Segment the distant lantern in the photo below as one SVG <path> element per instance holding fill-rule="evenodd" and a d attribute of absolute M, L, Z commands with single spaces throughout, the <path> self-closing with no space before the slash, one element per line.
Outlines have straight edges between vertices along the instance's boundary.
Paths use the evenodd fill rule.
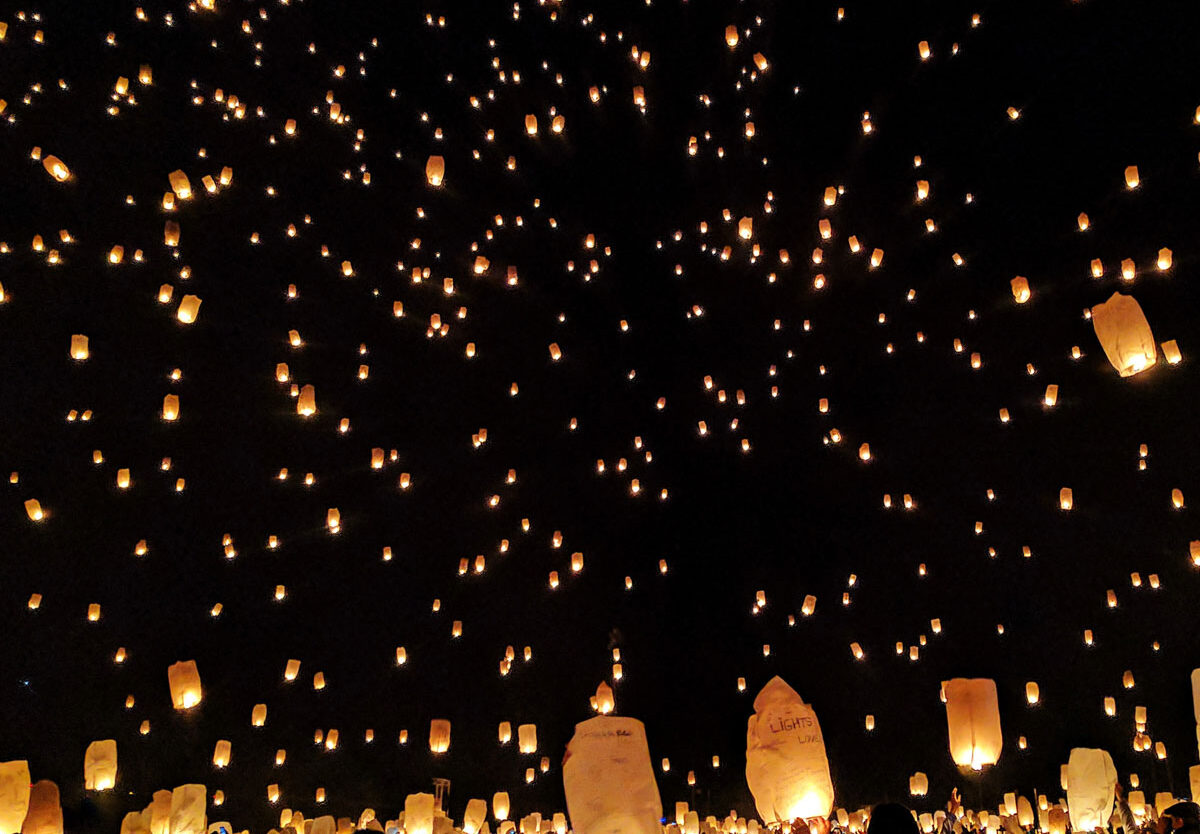
<path fill-rule="evenodd" d="M 1038 684 L 1035 682 L 1031 681 L 1027 683 L 1025 688 L 1027 701 L 1029 705 L 1035 705 L 1039 703 L 1040 697 L 1040 692 Z"/>
<path fill-rule="evenodd" d="M 615 709 L 615 701 L 613 691 L 603 680 L 598 686 L 595 694 L 596 708 L 602 715 L 608 715 Z"/>
<path fill-rule="evenodd" d="M 864 726 L 866 731 L 870 732 L 874 731 L 876 723 L 875 721 L 875 717 L 872 713 L 865 716 L 864 722 Z"/>
<path fill-rule="evenodd" d="M 430 724 L 429 743 L 430 751 L 435 754 L 441 754 L 447 752 L 449 748 L 450 742 L 451 725 L 449 720 L 441 719 L 432 719 Z"/>
<path fill-rule="evenodd" d="M 265 725 L 267 714 L 267 705 L 261 703 L 255 705 L 252 710 L 251 722 L 253 727 L 261 727 Z"/>
<path fill-rule="evenodd" d="M 71 336 L 70 349 L 70 354 L 71 358 L 77 361 L 82 361 L 89 358 L 89 338 L 85 335 L 80 335 L 76 334 Z"/>
<path fill-rule="evenodd" d="M 1071 488 L 1068 487 L 1064 487 L 1060 489 L 1059 499 L 1060 509 L 1067 511 L 1071 510 L 1073 507 L 1073 493 Z"/>
<path fill-rule="evenodd" d="M 1029 299 L 1031 294 L 1029 284 L 1026 278 L 1022 276 L 1015 276 L 1010 282 L 1012 291 L 1014 298 L 1018 304 L 1025 304 Z"/>
<path fill-rule="evenodd" d="M 1086 213 L 1081 212 L 1077 218 L 1077 223 L 1079 231 L 1086 231 L 1090 225 L 1090 219 Z"/>
<path fill-rule="evenodd" d="M 872 269 L 877 268 L 881 265 L 884 255 L 884 251 L 879 248 L 875 248 L 872 252 L 870 260 L 870 266 Z"/>
<path fill-rule="evenodd" d="M 176 170 L 168 175 L 170 185 L 177 199 L 182 201 L 190 199 L 192 195 L 192 191 L 189 179 L 184 172 L 180 170 Z"/>
<path fill-rule="evenodd" d="M 1057 384 L 1049 384 L 1045 390 L 1043 400 L 1043 404 L 1048 407 L 1053 407 L 1056 405 L 1059 389 Z"/>
<path fill-rule="evenodd" d="M 297 413 L 303 416 L 307 417 L 316 413 L 317 409 L 315 398 L 315 390 L 314 386 L 310 384 L 306 384 L 300 390 L 297 402 Z"/>
<path fill-rule="evenodd" d="M 532 754 L 537 752 L 537 730 L 535 724 L 522 724 L 518 726 L 518 748 L 520 753 L 525 754 Z"/>
<path fill-rule="evenodd" d="M 758 71 L 764 72 L 768 69 L 769 63 L 763 54 L 757 52 L 751 57 Z"/>
<path fill-rule="evenodd" d="M 1138 187 L 1140 183 L 1140 177 L 1138 169 L 1136 165 L 1126 166 L 1124 173 L 1125 182 L 1128 189 L 1134 189 Z"/>
<path fill-rule="evenodd" d="M 737 27 L 731 24 L 726 27 L 725 34 L 725 41 L 728 47 L 732 49 L 736 47 L 739 41 L 739 35 Z"/>
<path fill-rule="evenodd" d="M 929 191 L 929 183 L 925 180 L 918 180 L 916 186 L 916 201 L 921 202 L 928 198 Z"/>
<path fill-rule="evenodd" d="M 57 157 L 53 155 L 47 155 L 42 160 L 44 168 L 50 176 L 59 182 L 63 182 L 69 179 L 71 175 L 69 167 Z"/>
<path fill-rule="evenodd" d="M 168 668 L 168 680 L 172 702 L 175 710 L 185 710 L 193 708 L 202 701 L 202 690 L 201 681 L 195 661 L 190 660 L 177 662 Z"/>
<path fill-rule="evenodd" d="M 425 171 L 428 184 L 434 187 L 440 187 L 443 182 L 445 170 L 445 162 L 444 157 L 437 155 L 432 155 L 428 157 Z"/>
<path fill-rule="evenodd" d="M 165 421 L 174 421 L 178 419 L 180 411 L 179 398 L 177 395 L 169 394 L 164 397 L 162 408 L 162 419 Z"/>
<path fill-rule="evenodd" d="M 538 123 L 536 115 L 532 114 L 527 114 L 524 120 L 525 128 L 528 135 L 533 136 L 537 135 L 538 131 Z"/>
<path fill-rule="evenodd" d="M 644 89 L 641 85 L 633 87 L 633 103 L 640 108 L 645 108 L 646 104 L 646 99 Z"/>
<path fill-rule="evenodd" d="M 512 734 L 511 727 L 511 723 L 507 721 L 501 721 L 498 726 L 498 740 L 501 745 L 505 745 L 509 743 Z"/>
<path fill-rule="evenodd" d="M 552 361 L 559 361 L 562 356 L 562 351 L 557 343 L 551 343 L 549 346 L 549 353 Z"/>
<path fill-rule="evenodd" d="M 1162 351 L 1167 363 L 1172 365 L 1177 364 L 1181 361 L 1182 357 L 1178 346 L 1176 340 L 1169 340 L 1161 344 Z"/>
<path fill-rule="evenodd" d="M 817 600 L 815 596 L 810 594 L 805 596 L 802 605 L 801 610 L 802 616 L 811 616 L 815 611 Z"/>
<path fill-rule="evenodd" d="M 1164 247 L 1158 251 L 1156 263 L 1157 270 L 1165 271 L 1171 268 L 1173 261 L 1173 253 L 1171 249 Z"/>
<path fill-rule="evenodd" d="M 28 499 L 23 503 L 29 519 L 36 522 L 42 521 L 44 517 L 44 512 L 38 499 Z"/>
<path fill-rule="evenodd" d="M 1096 335 L 1110 362 L 1122 377 L 1132 376 L 1155 364 L 1157 359 L 1154 337 L 1140 305 L 1130 296 L 1114 293 L 1108 301 L 1091 308 L 1091 318 Z"/>
<path fill-rule="evenodd" d="M 741 238 L 748 241 L 753 235 L 753 221 L 751 217 L 742 217 L 738 223 L 738 233 Z"/>
<path fill-rule="evenodd" d="M 212 759 L 213 767 L 222 768 L 228 766 L 231 760 L 231 743 L 227 740 L 217 740 Z"/>
<path fill-rule="evenodd" d="M 104 791 L 112 789 L 115 785 L 117 774 L 117 745 L 115 740 L 110 739 L 91 742 L 87 748 L 84 760 L 84 789 L 91 791 Z"/>
<path fill-rule="evenodd" d="M 177 317 L 180 322 L 187 324 L 193 323 L 196 320 L 202 301 L 198 296 L 187 294 L 183 298 L 177 311 Z"/>
<path fill-rule="evenodd" d="M 929 782 L 927 775 L 922 772 L 915 772 L 909 779 L 910 796 L 921 797 L 926 796 L 928 792 Z"/>
<path fill-rule="evenodd" d="M 871 458 L 871 451 L 868 443 L 862 443 L 859 449 L 858 455 L 861 461 L 869 461 Z"/>
<path fill-rule="evenodd" d="M 329 508 L 327 511 L 326 526 L 331 533 L 335 533 L 340 532 L 341 526 L 341 520 L 339 508 Z"/>
<path fill-rule="evenodd" d="M 942 689 L 945 697 L 951 757 L 957 766 L 978 770 L 996 763 L 1001 753 L 1003 742 L 995 681 L 990 679 L 970 679 L 956 678 L 943 683 Z"/>
<path fill-rule="evenodd" d="M 1172 489 L 1171 498 L 1174 508 L 1181 509 L 1185 506 L 1183 491 L 1177 488 Z"/>

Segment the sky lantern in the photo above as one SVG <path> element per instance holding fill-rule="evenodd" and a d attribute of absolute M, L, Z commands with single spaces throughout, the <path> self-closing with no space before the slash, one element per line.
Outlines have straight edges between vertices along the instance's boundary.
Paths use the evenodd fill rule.
<path fill-rule="evenodd" d="M 1137 165 L 1130 165 L 1125 168 L 1124 175 L 1126 187 L 1131 190 L 1137 188 L 1140 184 L 1140 177 Z"/>
<path fill-rule="evenodd" d="M 1017 276 L 1010 280 L 1011 287 L 1014 298 L 1018 304 L 1025 304 L 1029 299 L 1031 294 L 1028 280 L 1022 276 Z"/>
<path fill-rule="evenodd" d="M 1073 508 L 1073 492 L 1071 488 L 1067 487 L 1060 488 L 1059 499 L 1059 505 L 1061 510 L 1068 511 Z"/>
<path fill-rule="evenodd" d="M 1117 774 L 1110 755 L 1105 751 L 1097 749 L 1073 748 L 1066 766 L 1067 801 L 1072 829 L 1076 831 L 1088 831 L 1105 828 L 1112 813 L 1114 801 L 1114 787 L 1117 781 Z"/>
<path fill-rule="evenodd" d="M 567 747 L 563 768 L 563 784 L 571 827 L 577 834 L 604 834 L 615 830 L 625 834 L 661 834 L 662 806 L 652 767 L 643 723 L 628 717 L 598 716 L 576 725 L 575 732 Z"/>
<path fill-rule="evenodd" d="M 58 786 L 51 780 L 40 780 L 31 786 L 29 794 L 29 805 L 23 824 L 14 829 L 5 828 L 2 820 L 0 820 L 0 830 L 18 830 L 23 834 L 64 834 L 63 814 Z M 0 795 L 3 795 L 3 788 L 0 788 Z"/>
<path fill-rule="evenodd" d="M 77 361 L 83 361 L 89 358 L 89 340 L 87 336 L 83 335 L 71 335 L 70 354 L 71 358 Z"/>
<path fill-rule="evenodd" d="M 435 805 L 435 797 L 428 793 L 418 793 L 406 796 L 404 804 L 405 826 L 406 834 L 432 834 L 434 829 Z"/>
<path fill-rule="evenodd" d="M 425 171 L 428 184 L 434 187 L 440 187 L 443 183 L 445 171 L 445 162 L 444 157 L 437 155 L 432 155 L 428 157 Z"/>
<path fill-rule="evenodd" d="M 169 830 L 171 834 L 206 834 L 207 830 L 206 817 L 207 791 L 204 785 L 196 784 L 186 784 L 175 788 L 171 793 Z"/>
<path fill-rule="evenodd" d="M 441 719 L 432 719 L 430 724 L 429 743 L 430 751 L 435 754 L 441 754 L 448 751 L 450 743 L 450 739 L 451 725 L 449 720 Z"/>
<path fill-rule="evenodd" d="M 487 803 L 482 799 L 475 798 L 468 801 L 463 814 L 462 830 L 467 834 L 477 834 L 486 822 L 487 810 Z"/>
<path fill-rule="evenodd" d="M 538 132 L 538 121 L 535 114 L 527 114 L 524 119 L 524 124 L 527 135 L 532 136 L 536 136 Z"/>
<path fill-rule="evenodd" d="M 494 792 L 492 803 L 493 815 L 496 820 L 500 822 L 507 820 L 510 812 L 510 800 L 508 792 Z"/>
<path fill-rule="evenodd" d="M 51 155 L 47 155 L 42 160 L 44 168 L 50 176 L 59 182 L 65 182 L 71 177 L 71 173 L 67 165 L 60 160 L 57 156 Z"/>
<path fill-rule="evenodd" d="M 929 783 L 928 777 L 925 773 L 919 772 L 915 772 L 909 779 L 909 785 L 910 795 L 917 797 L 927 796 Z"/>
<path fill-rule="evenodd" d="M 602 681 L 598 686 L 594 697 L 596 710 L 603 715 L 608 715 L 614 710 L 615 706 L 614 694 L 612 688 Z"/>
<path fill-rule="evenodd" d="M 190 199 L 192 195 L 192 190 L 190 182 L 186 174 L 181 170 L 172 171 L 168 176 L 170 186 L 177 199 L 181 201 L 185 201 Z"/>
<path fill-rule="evenodd" d="M 738 223 L 738 236 L 744 240 L 749 240 L 753 235 L 753 221 L 751 217 L 742 217 Z"/>
<path fill-rule="evenodd" d="M 1025 688 L 1027 701 L 1030 706 L 1035 705 L 1039 703 L 1040 697 L 1040 692 L 1038 684 L 1035 682 L 1031 681 L 1027 683 Z"/>
<path fill-rule="evenodd" d="M 0 831 L 11 832 L 19 832 L 31 802 L 30 773 L 27 761 L 17 760 L 0 763 Z"/>
<path fill-rule="evenodd" d="M 1091 319 L 1097 338 L 1110 362 L 1122 377 L 1132 376 L 1155 364 L 1157 359 L 1155 341 L 1148 322 L 1135 298 L 1115 292 L 1107 301 L 1091 308 Z"/>
<path fill-rule="evenodd" d="M 314 386 L 309 383 L 301 387 L 297 401 L 297 412 L 300 416 L 307 417 L 311 416 L 317 412 Z"/>
<path fill-rule="evenodd" d="M 174 421 L 178 419 L 180 411 L 179 398 L 177 395 L 169 394 L 164 397 L 162 408 L 162 419 L 165 421 Z"/>
<path fill-rule="evenodd" d="M 193 708 L 202 701 L 202 689 L 200 677 L 194 660 L 176 662 L 168 668 L 168 680 L 172 703 L 176 710 L 185 710 Z"/>
<path fill-rule="evenodd" d="M 918 43 L 918 52 L 920 60 L 924 61 L 928 60 L 931 55 L 930 47 L 928 41 L 923 40 Z"/>
<path fill-rule="evenodd" d="M 177 310 L 177 317 L 179 321 L 185 324 L 195 323 L 202 301 L 197 295 L 185 294 Z"/>
<path fill-rule="evenodd" d="M 818 719 L 813 709 L 781 678 L 776 676 L 767 683 L 755 698 L 754 713 L 748 720 L 746 777 L 760 817 L 770 824 L 787 823 L 798 818 L 827 817 L 832 809 L 834 796 L 828 761 Z"/>
<path fill-rule="evenodd" d="M 978 770 L 996 763 L 1001 753 L 1003 742 L 995 681 L 990 679 L 969 679 L 957 678 L 945 682 L 942 687 L 945 697 L 951 757 L 957 766 Z"/>
<path fill-rule="evenodd" d="M 111 790 L 115 785 L 117 774 L 117 748 L 116 741 L 112 739 L 91 742 L 87 748 L 84 759 L 84 789 L 90 791 L 104 791 Z"/>
<path fill-rule="evenodd" d="M 42 521 L 45 515 L 44 511 L 37 499 L 28 499 L 24 501 L 25 510 L 30 520 L 37 522 Z"/>
<path fill-rule="evenodd" d="M 523 754 L 532 754 L 537 752 L 537 730 L 535 724 L 522 724 L 518 726 L 518 744 L 519 752 Z"/>
<path fill-rule="evenodd" d="M 739 34 L 737 26 L 730 24 L 725 28 L 725 44 L 731 49 L 735 48 L 739 41 Z"/>

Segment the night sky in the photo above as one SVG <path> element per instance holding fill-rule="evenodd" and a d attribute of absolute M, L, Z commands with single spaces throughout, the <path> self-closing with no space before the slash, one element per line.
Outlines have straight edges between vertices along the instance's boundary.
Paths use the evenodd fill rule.
<path fill-rule="evenodd" d="M 755 813 L 743 770 L 754 693 L 779 674 L 818 712 L 840 808 L 897 800 L 933 812 L 958 785 L 970 806 L 993 809 L 1007 790 L 1060 797 L 1059 769 L 1075 746 L 1107 748 L 1123 784 L 1185 796 L 1198 749 L 1189 673 L 1200 664 L 1200 480 L 1197 270 L 1200 266 L 1200 29 L 1188 0 L 834 4 L 807 0 L 307 1 L 54 1 L 0 12 L 0 473 L 0 761 L 27 759 L 33 778 L 58 782 L 68 831 L 114 831 L 156 791 L 195 781 L 225 795 L 207 817 L 259 832 L 278 824 L 280 808 L 388 820 L 437 776 L 452 780 L 448 812 L 507 789 L 515 817 L 564 810 L 561 754 L 602 680 L 614 687 L 617 712 L 644 720 L 664 808 L 686 800 L 704 814 Z M 1000 762 L 981 776 L 961 777 L 950 758 L 939 683 L 954 676 L 996 679 L 1005 744 Z M 1159 345 L 1174 339 L 1183 358 L 1122 378 L 1106 357 L 1087 312 L 1117 292 L 1137 299 Z M 84 793 L 84 749 L 111 737 L 120 752 L 116 790 Z M 166 667 L 194 659 L 204 700 L 188 712 L 172 709 Z M 1135 706 L 1169 756 L 1133 750 Z M 429 753 L 430 719 L 453 722 L 449 752 Z M 163 208 L 175 170 L 187 174 L 193 195 Z M 516 727 L 537 724 L 538 754 L 517 753 Z M 314 389 L 317 413 L 301 417 L 293 389 Z M 193 324 L 175 315 L 185 294 L 203 300 Z M 929 797 L 907 796 L 912 772 L 929 773 Z M 445 158 L 444 183 L 426 181 L 429 156 Z M 229 767 L 212 766 L 217 740 L 232 742 Z M 60 183 L 43 163 L 52 154 L 70 169 Z M 87 358 L 71 358 L 72 335 L 88 336 Z M 167 394 L 179 397 L 178 420 L 162 419 Z M 1028 279 L 1029 301 L 1014 298 L 1013 277 Z M 313 740 L 337 729 L 336 750 Z"/>

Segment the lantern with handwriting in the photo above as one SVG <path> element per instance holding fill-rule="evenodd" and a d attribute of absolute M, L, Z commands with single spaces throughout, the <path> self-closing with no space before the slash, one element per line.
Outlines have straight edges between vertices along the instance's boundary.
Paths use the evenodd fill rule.
<path fill-rule="evenodd" d="M 661 834 L 662 806 L 652 768 L 644 726 L 640 721 L 627 717 L 598 716 L 576 725 L 575 732 L 567 747 L 563 768 L 563 784 L 572 829 L 578 834 L 608 834 L 613 831 L 628 834 Z"/>
<path fill-rule="evenodd" d="M 832 807 L 834 796 L 828 761 L 818 719 L 813 709 L 781 678 L 776 676 L 767 683 L 755 698 L 755 713 L 748 720 L 746 777 L 760 817 L 770 824 L 783 823 L 802 817 L 828 817 Z"/>

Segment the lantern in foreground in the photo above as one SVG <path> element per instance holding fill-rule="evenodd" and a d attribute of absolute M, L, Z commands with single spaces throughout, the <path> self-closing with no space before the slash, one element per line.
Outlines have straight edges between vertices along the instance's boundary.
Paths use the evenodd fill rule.
<path fill-rule="evenodd" d="M 406 796 L 404 805 L 406 834 L 432 834 L 434 826 L 435 806 L 435 798 L 432 794 L 424 793 L 419 793 Z"/>
<path fill-rule="evenodd" d="M 834 796 L 828 761 L 818 719 L 813 709 L 781 678 L 776 676 L 769 681 L 754 699 L 755 714 L 748 719 L 746 777 L 760 817 L 768 823 L 785 823 L 798 818 L 827 817 L 832 809 Z"/>
<path fill-rule="evenodd" d="M 1117 776 L 1111 756 L 1105 751 L 1099 749 L 1073 748 L 1066 768 L 1067 796 L 1072 829 L 1076 831 L 1086 831 L 1105 828 L 1113 810 L 1114 792 Z"/>
<path fill-rule="evenodd" d="M 200 784 L 185 784 L 174 789 L 171 794 L 169 824 L 168 830 L 173 834 L 206 834 L 207 828 L 205 811 L 207 799 L 207 791 L 205 786 Z"/>
<path fill-rule="evenodd" d="M 30 774 L 27 761 L 17 760 L 6 762 L 0 762 L 0 831 L 11 832 L 20 831 L 31 801 L 30 792 Z"/>
<path fill-rule="evenodd" d="M 576 725 L 575 732 L 567 747 L 563 768 L 563 784 L 572 829 L 578 834 L 608 834 L 615 831 L 624 834 L 661 834 L 662 806 L 652 768 L 644 726 L 640 721 L 627 717 L 598 716 Z"/>
<path fill-rule="evenodd" d="M 956 765 L 977 770 L 996 763 L 1001 753 L 1003 742 L 995 681 L 990 679 L 967 679 L 957 678 L 943 683 L 948 724 L 949 746 L 952 758 Z"/>
<path fill-rule="evenodd" d="M 485 801 L 481 799 L 471 799 L 468 802 L 464 811 L 462 830 L 467 834 L 476 834 L 483 826 L 486 822 L 487 809 L 487 805 Z"/>
<path fill-rule="evenodd" d="M 445 167 L 445 162 L 444 157 L 437 155 L 432 155 L 428 157 L 425 171 L 428 184 L 435 187 L 440 187 L 444 179 Z"/>
<path fill-rule="evenodd" d="M 1138 373 L 1155 364 L 1157 356 L 1155 341 L 1149 324 L 1138 302 L 1130 296 L 1114 293 L 1107 301 L 1091 309 L 1091 318 L 1097 338 L 1111 363 L 1123 378 Z"/>
<path fill-rule="evenodd" d="M 112 739 L 91 742 L 85 752 L 84 765 L 84 790 L 101 791 L 109 790 L 114 787 L 117 774 L 117 748 L 116 741 Z"/>
<path fill-rule="evenodd" d="M 190 660 L 177 662 L 168 668 L 168 680 L 173 705 L 176 710 L 184 710 L 189 709 L 199 704 L 202 699 L 202 692 L 201 681 L 195 661 Z"/>
<path fill-rule="evenodd" d="M 56 784 L 49 780 L 38 780 L 30 789 L 28 810 L 19 829 L 7 829 L 0 821 L 0 830 L 18 830 L 23 834 L 64 834 L 63 817 L 59 790 Z"/>
<path fill-rule="evenodd" d="M 498 792 L 494 794 L 492 803 L 493 815 L 497 821 L 503 821 L 507 820 L 510 810 L 510 799 L 507 792 Z"/>
<path fill-rule="evenodd" d="M 441 719 L 432 719 L 430 725 L 429 746 L 432 753 L 439 754 L 447 752 L 450 744 L 450 737 L 451 725 L 449 720 Z"/>

